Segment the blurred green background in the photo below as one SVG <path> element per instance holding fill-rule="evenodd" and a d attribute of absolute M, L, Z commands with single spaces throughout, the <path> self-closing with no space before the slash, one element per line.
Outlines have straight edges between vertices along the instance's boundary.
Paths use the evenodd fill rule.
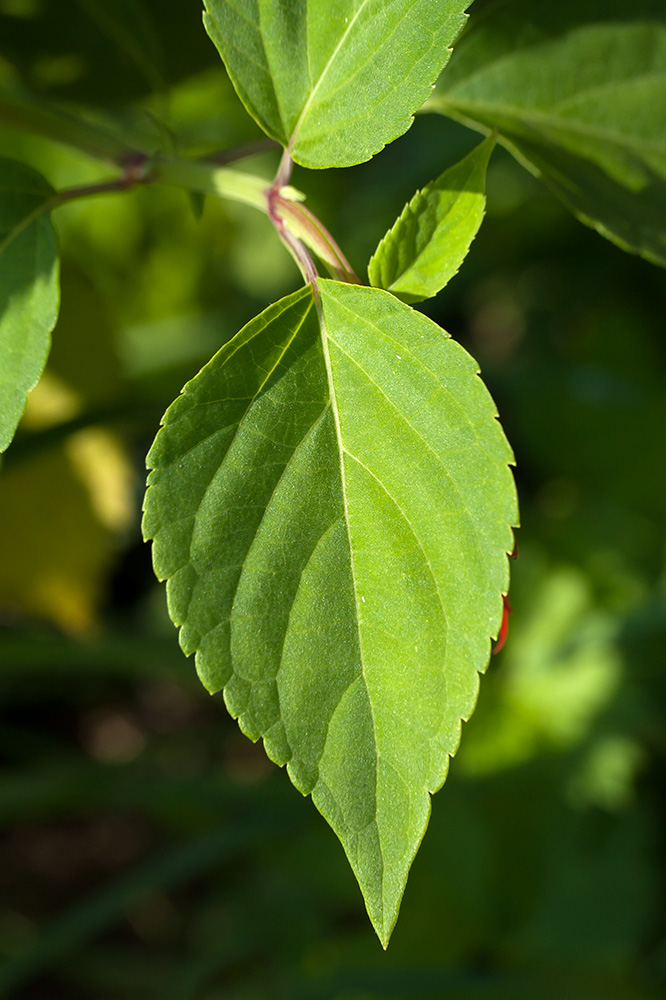
<path fill-rule="evenodd" d="M 55 214 L 62 250 L 62 310 L 47 374 L 34 394 L 0 478 L 0 845 L 0 995 L 37 1000 L 192 1000 L 441 998 L 467 1000 L 651 1000 L 666 990 L 665 836 L 666 678 L 666 341 L 664 272 L 617 249 L 577 222 L 500 148 L 488 171 L 488 216 L 459 276 L 425 309 L 478 359 L 516 453 L 522 522 L 513 574 L 510 639 L 489 672 L 411 874 L 396 931 L 385 955 L 376 940 L 341 848 L 325 822 L 227 716 L 220 696 L 210 699 L 180 652 L 138 528 L 146 452 L 165 407 L 215 350 L 271 301 L 299 286 L 299 275 L 261 214 L 207 198 L 203 209 L 182 191 L 153 187 L 70 205 Z M 243 111 L 202 28 L 198 0 L 0 0 L 0 84 L 89 109 L 153 148 L 195 155 L 255 140 L 259 132 Z M 369 163 L 348 171 L 294 172 L 294 180 L 362 275 L 374 246 L 413 192 L 473 148 L 478 136 L 437 116 L 419 116 L 410 132 Z M 0 130 L 0 153 L 30 162 L 57 187 L 96 181 L 109 171 L 52 143 Z M 277 155 L 249 159 L 243 168 L 272 175 Z"/>

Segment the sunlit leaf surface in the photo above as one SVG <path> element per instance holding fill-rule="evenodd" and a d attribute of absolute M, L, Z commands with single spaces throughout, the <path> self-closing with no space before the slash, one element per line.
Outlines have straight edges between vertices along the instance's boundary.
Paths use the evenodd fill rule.
<path fill-rule="evenodd" d="M 210 691 L 224 689 L 226 705 L 252 740 L 263 736 L 268 755 L 287 768 L 294 784 L 312 799 L 339 836 L 358 879 L 378 935 L 385 944 L 395 922 L 407 874 L 427 824 L 431 792 L 441 787 L 460 736 L 460 721 L 470 715 L 502 612 L 501 594 L 508 586 L 507 558 L 517 514 L 509 448 L 473 359 L 434 323 L 380 290 L 320 281 L 321 312 L 307 287 L 271 306 L 218 353 L 170 408 L 150 454 L 144 533 L 153 540 L 156 575 L 168 579 L 169 608 L 186 654 L 196 651 L 199 674 Z"/>
<path fill-rule="evenodd" d="M 219 51 L 244 105 L 265 131 L 288 148 L 296 161 L 310 167 L 346 166 L 367 160 L 410 127 L 414 113 L 430 95 L 431 87 L 450 55 L 449 48 L 463 27 L 468 0 L 341 0 L 333 5 L 327 0 L 304 0 L 297 4 L 271 0 L 207 0 L 204 20 L 208 32 Z"/>

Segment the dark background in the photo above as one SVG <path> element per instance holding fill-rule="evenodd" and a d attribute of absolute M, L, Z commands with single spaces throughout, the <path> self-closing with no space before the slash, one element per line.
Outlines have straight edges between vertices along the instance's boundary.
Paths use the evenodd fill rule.
<path fill-rule="evenodd" d="M 478 359 L 515 451 L 522 518 L 511 596 L 514 609 L 508 645 L 491 666 L 411 873 L 396 931 L 386 955 L 376 940 L 342 850 L 325 822 L 227 716 L 220 696 L 210 699 L 180 652 L 138 528 L 145 454 L 165 407 L 215 350 L 271 301 L 299 285 L 297 271 L 260 214 L 208 198 L 203 211 L 184 192 L 154 187 L 62 208 L 54 216 L 62 247 L 62 310 L 49 367 L 4 464 L 0 494 L 0 955 L 0 995 L 42 1000 L 184 1000 L 449 998 L 456 1000 L 646 1000 L 662 996 L 666 981 L 664 809 L 666 597 L 666 365 L 664 272 L 617 249 L 571 217 L 540 184 L 498 148 L 488 171 L 488 215 L 459 276 L 425 309 Z M 0 82 L 69 104 L 84 103 L 152 147 L 201 154 L 258 138 L 201 26 L 199 4 L 172 0 L 0 0 Z M 375 245 L 413 192 L 469 151 L 480 137 L 440 117 L 426 115 L 372 162 L 347 171 L 295 172 L 294 179 L 362 275 Z M 0 130 L 0 153 L 35 165 L 57 188 L 98 180 L 110 171 L 54 144 Z M 271 176 L 278 158 L 270 153 L 243 165 Z"/>

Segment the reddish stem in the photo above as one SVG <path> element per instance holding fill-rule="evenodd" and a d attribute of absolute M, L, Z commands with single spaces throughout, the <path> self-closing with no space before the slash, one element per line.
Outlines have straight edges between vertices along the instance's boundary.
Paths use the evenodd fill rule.
<path fill-rule="evenodd" d="M 284 176 L 283 169 L 286 156 L 291 164 L 291 159 L 286 152 L 275 180 L 267 192 L 267 204 L 269 217 L 283 243 L 295 259 L 303 275 L 305 281 L 315 288 L 318 275 L 314 262 L 304 244 L 291 233 L 285 225 L 281 210 L 280 188 L 283 186 L 279 179 Z M 290 171 L 290 165 L 285 170 Z"/>
<path fill-rule="evenodd" d="M 499 653 L 506 641 L 508 636 L 509 620 L 509 616 L 512 612 L 511 604 L 507 595 L 502 595 L 504 607 L 503 610 L 503 617 L 497 641 L 492 650 L 493 655 Z"/>

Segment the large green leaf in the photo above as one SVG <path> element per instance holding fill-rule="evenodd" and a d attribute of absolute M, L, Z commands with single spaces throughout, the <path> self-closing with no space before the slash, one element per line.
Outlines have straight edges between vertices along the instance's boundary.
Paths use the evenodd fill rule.
<path fill-rule="evenodd" d="M 186 654 L 194 652 L 200 677 L 211 693 L 224 688 L 225 702 L 250 739 L 263 737 L 268 756 L 287 767 L 293 784 L 314 802 L 341 839 L 380 939 L 386 944 L 395 922 L 408 871 L 429 820 L 430 794 L 439 788 L 477 696 L 478 674 L 488 663 L 490 636 L 497 635 L 508 578 L 507 558 L 517 514 L 509 448 L 474 360 L 435 324 L 382 290 L 321 280 L 319 309 L 308 286 L 266 309 L 217 354 L 170 407 L 147 460 L 152 470 L 145 504 L 144 535 L 152 540 L 157 577 L 168 579 L 168 604 Z"/>
<path fill-rule="evenodd" d="M 0 159 L 0 335 L 0 452 L 5 450 L 11 441 L 25 407 L 28 392 L 35 386 L 43 371 L 50 347 L 50 335 L 57 318 L 59 299 L 57 246 L 54 232 L 47 214 L 34 214 L 53 193 L 47 182 L 31 168 L 10 160 Z"/>
<path fill-rule="evenodd" d="M 472 24 L 439 82 L 429 107 L 488 129 L 498 128 L 510 150 L 553 188 L 581 219 L 624 248 L 638 252 L 655 263 L 666 264 L 666 6 L 662 0 L 561 0 L 505 0 L 492 6 Z"/>
<path fill-rule="evenodd" d="M 449 48 L 464 25 L 467 0 L 305 0 L 206 0 L 205 28 L 218 49 L 241 100 L 266 133 L 287 147 L 296 161 L 308 167 L 348 166 L 368 159 L 409 128 L 414 113 L 430 95 L 432 85 L 451 54 Z"/>
<path fill-rule="evenodd" d="M 368 275 L 372 285 L 390 290 L 404 301 L 415 302 L 436 295 L 458 271 L 482 222 L 485 211 L 485 179 L 488 161 L 495 144 L 495 136 L 490 136 L 460 162 L 415 194 L 377 248 L 368 266 Z"/>

